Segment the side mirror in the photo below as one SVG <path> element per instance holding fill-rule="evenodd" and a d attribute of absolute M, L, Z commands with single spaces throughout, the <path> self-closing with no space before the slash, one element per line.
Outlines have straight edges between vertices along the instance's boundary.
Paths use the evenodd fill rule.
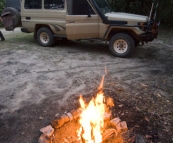
<path fill-rule="evenodd" d="M 89 7 L 88 12 L 88 17 L 91 17 L 91 9 Z"/>

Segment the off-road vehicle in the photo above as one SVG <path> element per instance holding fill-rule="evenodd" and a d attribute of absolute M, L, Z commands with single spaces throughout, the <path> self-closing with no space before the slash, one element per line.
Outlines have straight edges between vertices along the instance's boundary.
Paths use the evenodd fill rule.
<path fill-rule="evenodd" d="M 6 30 L 12 30 L 18 26 L 22 26 L 21 31 L 27 33 L 33 32 L 35 37 L 38 41 L 41 46 L 49 47 L 54 45 L 56 38 L 66 38 L 70 40 L 101 40 L 109 43 L 109 48 L 113 55 L 121 57 L 125 57 L 131 52 L 132 52 L 135 46 L 143 44 L 153 40 L 153 39 L 157 38 L 158 32 L 158 27 L 159 23 L 156 19 L 156 14 L 158 3 L 153 2 L 150 14 L 149 16 L 145 16 L 134 14 L 124 13 L 120 12 L 116 12 L 112 10 L 107 0 L 12 0 L 6 0 L 6 7 L 3 11 L 2 16 Z"/>

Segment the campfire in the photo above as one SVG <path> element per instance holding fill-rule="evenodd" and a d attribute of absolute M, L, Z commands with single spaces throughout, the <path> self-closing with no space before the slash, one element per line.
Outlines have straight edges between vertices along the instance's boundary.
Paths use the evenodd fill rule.
<path fill-rule="evenodd" d="M 114 105 L 114 102 L 112 98 L 104 96 L 103 87 L 104 80 L 104 76 L 103 76 L 96 96 L 92 98 L 89 102 L 86 102 L 82 95 L 80 96 L 79 100 L 80 106 L 78 109 L 70 111 L 69 113 L 64 114 L 60 117 L 54 119 L 51 124 L 46 127 L 45 127 L 40 130 L 42 133 L 38 141 L 40 143 L 125 143 L 123 133 L 127 132 L 128 131 L 126 122 L 125 121 L 121 121 L 119 117 L 113 118 L 111 111 L 111 109 Z"/>

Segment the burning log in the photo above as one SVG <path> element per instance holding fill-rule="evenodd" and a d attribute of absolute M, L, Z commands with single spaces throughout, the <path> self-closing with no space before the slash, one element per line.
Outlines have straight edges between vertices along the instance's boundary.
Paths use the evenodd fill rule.
<path fill-rule="evenodd" d="M 73 119 L 73 115 L 71 113 L 67 113 L 68 118 L 69 116 L 70 121 L 74 120 Z"/>
<path fill-rule="evenodd" d="M 101 82 L 101 83 L 98 89 L 99 91 L 96 96 L 92 98 L 88 104 L 81 95 L 79 100 L 80 104 L 80 108 L 76 110 L 73 110 L 59 117 L 57 117 L 53 120 L 51 124 L 53 126 L 48 126 L 40 130 L 43 134 L 41 135 L 39 139 L 39 143 L 92 143 L 114 142 L 118 139 L 121 139 L 121 143 L 125 143 L 122 139 L 122 135 L 127 129 L 127 125 L 125 121 L 122 122 L 119 118 L 116 118 L 112 119 L 111 109 L 114 105 L 113 99 L 109 97 L 105 97 L 103 91 L 103 87 L 104 75 Z"/>
<path fill-rule="evenodd" d="M 76 110 L 72 110 L 71 113 L 73 116 L 74 121 L 76 119 L 80 116 L 81 110 L 82 109 L 78 109 Z"/>
<path fill-rule="evenodd" d="M 102 140 L 105 141 L 115 135 L 116 136 L 118 136 L 118 133 L 116 129 L 107 129 L 102 135 L 102 137 L 103 135 Z"/>
<path fill-rule="evenodd" d="M 64 118 L 66 116 L 61 116 L 60 118 L 56 119 L 53 120 L 51 124 L 54 128 L 59 128 L 65 123 Z"/>
<path fill-rule="evenodd" d="M 60 117 L 56 119 L 52 122 L 52 126 L 50 125 L 46 127 L 41 129 L 40 131 L 43 133 L 40 137 L 38 143 L 53 143 L 59 141 L 57 142 L 68 143 L 81 143 L 78 139 L 77 136 L 73 135 L 61 138 L 54 141 L 54 129 L 62 127 L 65 123 L 70 122 L 73 120 L 77 120 L 81 113 L 81 110 L 79 109 L 77 110 L 73 110 L 70 112 L 66 114 L 64 114 Z M 120 118 L 115 118 L 111 120 L 112 115 L 109 113 L 104 113 L 104 119 L 108 124 L 108 125 L 109 128 L 104 130 L 104 131 L 102 134 L 102 142 L 108 141 L 111 138 L 119 138 L 123 132 L 124 133 L 127 129 L 127 125 L 125 121 L 121 121 Z M 85 142 L 85 141 L 81 136 L 81 139 L 82 143 L 86 143 Z M 110 126 L 111 124 L 111 127 L 109 127 Z M 105 125 L 107 125 L 106 123 Z M 52 127 L 53 125 L 53 129 Z"/>
<path fill-rule="evenodd" d="M 73 110 L 70 112 L 66 114 L 63 114 L 61 117 L 57 118 L 54 119 L 51 124 L 54 128 L 59 128 L 65 124 L 63 123 L 66 123 L 73 120 L 77 119 L 80 115 L 81 111 L 80 109 L 76 109 L 78 110 Z"/>
<path fill-rule="evenodd" d="M 112 114 L 110 113 L 105 112 L 104 114 L 104 118 L 105 122 L 109 122 L 112 117 Z"/>

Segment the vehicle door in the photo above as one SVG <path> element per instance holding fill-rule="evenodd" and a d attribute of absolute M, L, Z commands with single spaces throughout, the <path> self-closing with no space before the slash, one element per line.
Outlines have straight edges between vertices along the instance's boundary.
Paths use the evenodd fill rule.
<path fill-rule="evenodd" d="M 67 7 L 66 24 L 66 28 L 67 38 L 70 39 L 83 39 L 98 38 L 99 34 L 99 16 L 95 13 L 90 5 L 87 1 L 88 0 L 67 0 Z"/>

